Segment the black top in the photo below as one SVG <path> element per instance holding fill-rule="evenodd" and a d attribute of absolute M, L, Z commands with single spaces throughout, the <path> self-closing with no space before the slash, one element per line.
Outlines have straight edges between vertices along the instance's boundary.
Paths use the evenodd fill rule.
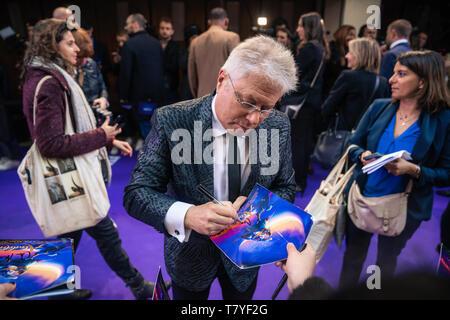
<path fill-rule="evenodd" d="M 339 116 L 338 130 L 352 130 L 357 124 L 356 122 L 360 120 L 362 116 L 364 108 L 368 107 L 370 97 L 375 87 L 376 74 L 363 70 L 346 70 L 341 73 L 331 90 L 329 95 L 322 106 L 322 115 L 325 117 L 334 117 L 338 112 Z M 390 96 L 388 80 L 381 76 L 379 86 L 372 100 L 379 98 L 385 98 Z"/>
<path fill-rule="evenodd" d="M 335 40 L 329 42 L 330 53 L 330 57 L 326 64 L 325 68 L 324 85 L 323 93 L 325 99 L 327 97 L 335 82 L 343 70 L 348 70 L 347 65 L 347 60 L 344 67 L 341 64 L 341 58 L 347 54 L 348 49 L 343 53 L 341 52 L 337 43 Z"/>
<path fill-rule="evenodd" d="M 161 105 L 164 100 L 163 85 L 164 87 L 163 66 L 163 52 L 159 41 L 155 38 L 151 36 L 145 31 L 139 31 L 131 36 L 125 43 L 122 49 L 122 57 L 120 66 L 119 87 L 120 99 L 134 103 L 141 101 L 150 101 L 155 102 Z"/>
<path fill-rule="evenodd" d="M 166 82 L 171 90 L 176 91 L 178 90 L 179 78 L 180 61 L 180 57 L 181 51 L 179 46 L 171 39 L 164 50 L 164 68 L 165 78 Z"/>
<path fill-rule="evenodd" d="M 322 95 L 323 77 L 324 65 L 322 68 L 312 89 L 309 88 L 312 81 L 320 65 L 323 54 L 323 49 L 318 45 L 313 42 L 309 42 L 300 49 L 299 54 L 294 57 L 297 68 L 297 71 L 299 80 L 297 86 L 296 91 L 290 94 L 284 98 L 282 104 L 286 105 L 290 104 L 294 105 L 300 103 L 305 93 L 309 91 L 307 101 L 303 107 L 303 108 L 310 107 L 320 108 L 322 100 Z"/>

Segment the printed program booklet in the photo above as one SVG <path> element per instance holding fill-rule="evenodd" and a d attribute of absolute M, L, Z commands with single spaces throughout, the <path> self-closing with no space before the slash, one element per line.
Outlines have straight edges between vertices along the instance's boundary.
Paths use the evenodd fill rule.
<path fill-rule="evenodd" d="M 155 284 L 152 300 L 170 300 L 170 295 L 169 297 L 168 291 L 165 285 L 164 279 L 163 279 L 161 271 L 161 267 L 159 267 L 157 278 Z"/>
<path fill-rule="evenodd" d="M 257 184 L 252 191 L 238 212 L 239 219 L 232 225 L 220 233 L 210 238 L 225 255 L 237 266 L 242 269 L 254 267 L 286 259 L 287 255 L 286 244 L 291 241 L 298 250 L 303 244 L 307 238 L 313 223 L 311 215 L 278 196 L 272 192 Z"/>
<path fill-rule="evenodd" d="M 0 240 L 0 283 L 16 282 L 16 289 L 8 296 L 25 300 L 33 298 L 67 294 L 75 290 L 67 288 L 67 283 L 73 283 L 75 275 L 72 241 L 69 239 L 58 239 L 54 240 Z"/>
<path fill-rule="evenodd" d="M 401 151 L 396 152 L 385 155 L 367 164 L 362 168 L 364 174 L 365 173 L 370 174 L 384 166 L 386 164 L 390 162 L 399 158 L 402 158 L 408 161 L 412 160 L 411 156 L 409 152 L 405 150 L 401 150 Z"/>
<path fill-rule="evenodd" d="M 450 279 L 450 251 L 442 242 L 440 250 L 440 256 L 437 270 L 437 274 L 442 277 L 449 279 Z"/>

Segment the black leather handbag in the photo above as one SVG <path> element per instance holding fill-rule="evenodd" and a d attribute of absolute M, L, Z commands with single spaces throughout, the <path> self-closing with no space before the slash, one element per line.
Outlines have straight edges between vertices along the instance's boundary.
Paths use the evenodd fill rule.
<path fill-rule="evenodd" d="M 297 118 L 299 112 L 307 100 L 309 92 L 314 86 L 321 69 L 322 69 L 323 64 L 324 60 L 324 56 L 322 56 L 322 58 L 321 62 L 311 83 L 310 84 L 309 89 L 305 94 L 300 97 L 295 97 L 295 100 L 299 102 L 295 103 L 289 103 L 289 99 L 281 106 L 280 111 L 286 114 L 289 118 L 293 120 Z"/>
<path fill-rule="evenodd" d="M 337 115 L 335 122 L 334 129 L 330 127 L 319 135 L 312 157 L 318 163 L 324 168 L 329 169 L 333 167 L 345 152 L 355 128 L 351 131 L 345 130 L 336 130 L 339 122 L 339 115 Z M 362 111 L 355 126 L 359 123 L 359 121 L 371 103 L 379 86 L 380 79 L 377 75 L 374 88 L 370 98 L 368 99 L 368 103 Z"/>

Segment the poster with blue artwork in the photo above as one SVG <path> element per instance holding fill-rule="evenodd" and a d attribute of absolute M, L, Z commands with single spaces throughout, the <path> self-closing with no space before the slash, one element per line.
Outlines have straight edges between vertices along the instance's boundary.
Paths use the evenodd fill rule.
<path fill-rule="evenodd" d="M 247 199 L 238 212 L 239 219 L 232 225 L 220 233 L 210 237 L 220 250 L 237 266 L 242 269 L 254 267 L 286 259 L 287 255 L 286 244 L 291 241 L 298 250 L 303 244 L 307 238 L 313 223 L 311 215 L 273 193 L 257 183 L 253 189 Z"/>
<path fill-rule="evenodd" d="M 67 294 L 75 291 L 67 286 L 68 283 L 72 284 L 75 274 L 72 243 L 71 239 L 57 239 L 53 240 L 0 240 L 0 283 L 15 282 L 16 288 L 9 296 L 15 298 L 23 299 L 23 300 L 40 297 Z"/>

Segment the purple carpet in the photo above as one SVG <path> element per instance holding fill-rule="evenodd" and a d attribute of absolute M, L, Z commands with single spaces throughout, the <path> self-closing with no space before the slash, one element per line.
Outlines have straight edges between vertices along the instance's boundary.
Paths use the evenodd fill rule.
<path fill-rule="evenodd" d="M 150 281 L 155 281 L 157 275 L 158 267 L 161 266 L 165 280 L 170 280 L 165 270 L 163 254 L 163 235 L 157 232 L 152 228 L 128 216 L 122 205 L 123 191 L 128 182 L 130 173 L 136 163 L 136 157 L 120 159 L 113 167 L 113 179 L 108 191 L 111 203 L 110 216 L 117 224 L 122 241 L 123 247 L 128 254 L 133 265 Z M 43 236 L 28 208 L 19 179 L 15 171 L 0 172 L 0 239 L 42 239 Z M 81 284 L 83 288 L 91 289 L 93 293 L 92 299 L 108 300 L 115 299 L 133 299 L 131 292 L 125 286 L 123 282 L 105 263 L 97 248 L 94 240 L 84 233 L 75 257 L 75 262 L 81 269 Z M 438 255 L 435 249 L 440 240 L 440 219 L 449 199 L 435 194 L 432 219 L 423 223 L 419 229 L 408 243 L 399 258 L 397 272 L 419 269 L 435 270 L 438 262 Z M 339 250 L 333 240 L 324 256 L 315 269 L 315 275 L 323 277 L 335 288 L 337 285 L 342 263 L 344 248 Z M 273 292 L 283 272 L 272 264 L 261 267 L 254 299 L 259 300 L 270 299 Z M 305 207 L 327 172 L 314 164 L 315 173 L 309 177 L 307 189 L 303 197 L 297 196 L 295 204 L 301 208 Z M 367 276 L 365 271 L 369 265 L 375 264 L 377 238 L 373 237 L 367 259 L 361 277 Z M 209 298 L 216 300 L 222 298 L 217 279 L 212 286 Z M 285 299 L 289 296 L 286 285 L 279 295 L 278 299 Z"/>

